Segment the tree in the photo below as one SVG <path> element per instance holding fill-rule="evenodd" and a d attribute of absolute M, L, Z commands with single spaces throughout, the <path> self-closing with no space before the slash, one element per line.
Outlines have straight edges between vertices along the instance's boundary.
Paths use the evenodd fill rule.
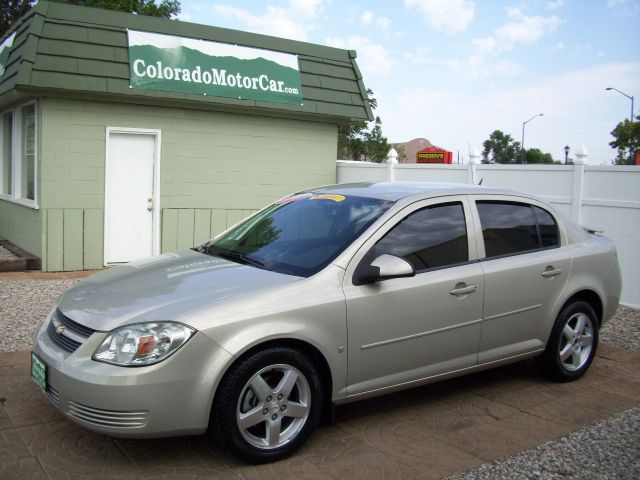
<path fill-rule="evenodd" d="M 514 140 L 510 135 L 506 134 L 499 130 L 495 130 L 485 142 L 483 142 L 483 150 L 482 154 L 483 158 L 483 163 L 495 163 L 506 164 L 521 163 L 519 158 L 520 150 L 520 143 Z"/>
<path fill-rule="evenodd" d="M 159 0 L 158 4 L 155 0 L 49 0 L 53 2 L 121 11 L 169 19 L 180 13 L 181 7 L 179 0 Z M 33 6 L 37 2 L 34 0 L 3 0 L 0 12 L 2 16 L 0 20 L 0 37 L 4 35 L 13 24 Z"/>
<path fill-rule="evenodd" d="M 617 148 L 618 152 L 613 164 L 622 165 L 635 165 L 635 152 L 640 151 L 640 116 L 639 114 L 633 122 L 626 119 L 622 122 L 618 123 L 614 130 L 610 134 L 616 139 L 608 144 L 613 148 Z"/>
<path fill-rule="evenodd" d="M 338 136 L 337 155 L 338 159 L 345 159 L 360 160 L 363 156 L 372 159 L 380 157 L 380 151 L 384 148 L 388 149 L 384 153 L 384 159 L 388 153 L 389 145 L 386 138 L 382 136 L 381 121 L 377 116 L 374 125 L 371 131 L 367 131 L 367 126 L 368 122 L 362 121 L 354 121 L 338 127 Z M 373 91 L 368 88 L 367 93 L 369 97 L 368 100 L 371 110 L 377 108 L 377 101 L 373 96 Z"/>
<path fill-rule="evenodd" d="M 379 163 L 386 159 L 390 148 L 387 138 L 382 135 L 381 121 L 380 117 L 376 117 L 374 126 L 371 131 L 367 133 L 366 140 L 367 154 L 370 160 Z"/>
<path fill-rule="evenodd" d="M 0 7 L 0 37 L 3 37 L 12 25 L 23 15 L 30 9 L 35 0 L 4 0 Z"/>
<path fill-rule="evenodd" d="M 346 159 L 359 160 L 366 152 L 366 122 L 362 121 L 355 121 L 338 127 L 338 152 L 337 150 L 338 159 Z"/>
<path fill-rule="evenodd" d="M 525 162 L 528 164 L 548 164 L 561 163 L 559 162 L 555 162 L 550 153 L 544 153 L 539 149 L 534 148 L 525 150 Z"/>
<path fill-rule="evenodd" d="M 398 159 L 398 163 L 405 163 L 407 162 L 407 158 L 406 151 L 403 145 L 398 144 L 393 146 L 396 150 L 398 155 L 397 161 Z"/>

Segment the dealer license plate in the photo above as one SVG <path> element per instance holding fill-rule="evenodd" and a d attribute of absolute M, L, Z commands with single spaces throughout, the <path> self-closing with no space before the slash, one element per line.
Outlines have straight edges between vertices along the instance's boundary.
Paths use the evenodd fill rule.
<path fill-rule="evenodd" d="M 45 363 L 35 354 L 31 352 L 31 374 L 34 381 L 46 392 L 47 390 L 47 368 Z"/>

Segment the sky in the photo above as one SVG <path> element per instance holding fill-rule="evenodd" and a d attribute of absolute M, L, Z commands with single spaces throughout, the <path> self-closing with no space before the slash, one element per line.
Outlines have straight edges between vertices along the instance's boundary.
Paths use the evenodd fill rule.
<path fill-rule="evenodd" d="M 482 150 L 482 144 L 494 130 L 501 130 L 520 142 L 523 122 L 543 113 L 526 124 L 524 146 L 548 152 L 557 160 L 564 160 L 565 144 L 575 153 L 582 145 L 589 151 L 588 164 L 609 164 L 617 153 L 607 144 L 614 139 L 610 134 L 620 120 L 631 117 L 631 100 L 616 91 L 605 91 L 606 87 L 613 87 L 635 98 L 635 115 L 640 114 L 640 0 L 389 0 L 383 1 L 341 0 L 244 0 L 226 1 L 182 0 L 181 20 L 259 33 L 354 50 L 367 87 L 373 90 L 379 106 L 374 113 L 381 117 L 383 133 L 392 143 L 423 137 L 467 161 L 470 149 Z"/>

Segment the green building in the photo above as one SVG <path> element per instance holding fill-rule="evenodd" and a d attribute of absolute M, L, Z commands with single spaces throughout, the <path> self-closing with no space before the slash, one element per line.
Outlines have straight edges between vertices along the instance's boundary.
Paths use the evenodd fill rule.
<path fill-rule="evenodd" d="M 65 271 L 101 268 L 105 265 L 193 246 L 216 234 L 275 199 L 302 188 L 334 182 L 338 125 L 352 119 L 373 119 L 354 52 L 278 38 L 176 21 L 41 1 L 0 40 L 0 237 L 41 258 L 43 271 Z"/>

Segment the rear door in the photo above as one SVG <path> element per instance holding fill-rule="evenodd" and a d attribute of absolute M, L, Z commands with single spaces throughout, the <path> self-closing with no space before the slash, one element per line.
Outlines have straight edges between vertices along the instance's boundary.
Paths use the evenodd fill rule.
<path fill-rule="evenodd" d="M 526 199 L 515 197 L 497 199 L 493 197 L 475 197 L 477 220 L 482 232 L 478 249 L 485 278 L 485 296 L 482 329 L 478 359 L 480 364 L 503 359 L 525 353 L 543 349 L 553 321 L 552 310 L 567 280 L 571 265 L 570 255 L 562 244 L 558 224 L 553 215 L 540 204 L 531 203 Z"/>
<path fill-rule="evenodd" d="M 418 380 L 446 372 L 476 365 L 484 288 L 482 270 L 476 260 L 475 238 L 469 242 L 468 232 L 474 232 L 468 200 L 463 195 L 415 203 L 396 215 L 361 248 L 349 265 L 345 277 L 344 289 L 346 298 L 348 330 L 348 394 L 352 395 Z M 356 267 L 363 262 L 370 262 L 384 253 L 401 257 L 413 265 L 417 272 L 414 277 L 387 279 L 373 284 L 355 285 L 353 280 Z"/>

